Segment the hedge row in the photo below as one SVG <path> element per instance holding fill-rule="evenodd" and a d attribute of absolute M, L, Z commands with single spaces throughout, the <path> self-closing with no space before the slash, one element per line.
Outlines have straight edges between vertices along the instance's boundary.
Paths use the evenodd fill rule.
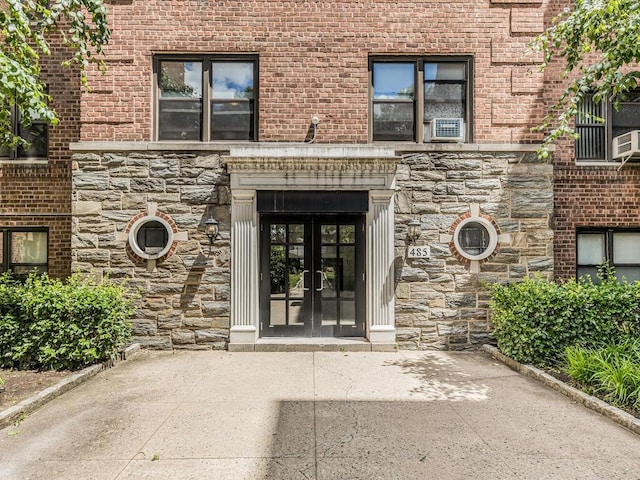
<path fill-rule="evenodd" d="M 34 369 L 77 369 L 112 357 L 118 348 L 130 338 L 131 328 L 129 320 L 133 310 L 132 298 L 124 286 L 106 282 L 96 283 L 74 274 L 66 283 L 49 278 L 45 275 L 32 275 L 23 283 L 16 282 L 8 274 L 0 276 L 0 368 Z"/>
<path fill-rule="evenodd" d="M 542 366 L 555 364 L 563 360 L 566 347 L 573 346 L 595 348 L 608 344 L 621 342 L 640 336 L 640 283 L 618 282 L 612 267 L 602 266 L 598 276 L 599 282 L 594 284 L 588 276 L 560 284 L 539 279 L 526 279 L 521 282 L 502 285 L 494 284 L 490 286 L 492 317 L 494 333 L 499 349 L 505 354 L 522 363 L 530 363 Z"/>

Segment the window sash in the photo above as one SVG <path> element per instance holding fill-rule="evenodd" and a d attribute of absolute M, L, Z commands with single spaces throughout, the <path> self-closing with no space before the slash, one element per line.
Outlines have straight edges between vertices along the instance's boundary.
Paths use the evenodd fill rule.
<path fill-rule="evenodd" d="M 155 138 L 160 141 L 200 141 L 204 142 L 226 140 L 257 141 L 257 103 L 258 59 L 254 56 L 247 57 L 243 56 L 212 56 L 190 57 L 175 55 L 173 56 L 158 56 L 155 60 L 155 84 L 154 89 L 156 98 L 155 119 Z M 202 82 L 201 91 L 194 91 L 196 95 L 186 96 L 174 96 L 164 95 L 160 84 L 163 62 L 189 63 L 201 63 L 200 77 Z M 227 81 L 227 91 L 220 90 L 221 81 Z M 220 76 L 214 74 L 217 64 L 224 73 Z M 233 77 L 234 71 L 239 74 L 238 78 Z M 239 68 L 233 69 L 234 63 Z"/>
<path fill-rule="evenodd" d="M 577 161 L 612 161 L 612 144 L 613 138 L 633 130 L 640 129 L 640 90 L 631 92 L 628 99 L 620 103 L 620 110 L 616 111 L 611 102 L 594 103 L 592 95 L 586 96 L 584 101 L 578 106 L 578 110 L 575 120 L 575 129 L 579 136 L 575 143 L 575 157 Z"/>
<path fill-rule="evenodd" d="M 19 228 L 6 228 L 0 230 L 0 272 L 11 271 L 17 278 L 25 278 L 31 271 L 36 270 L 43 273 L 48 272 L 49 254 L 49 234 L 47 229 L 25 227 Z"/>
<path fill-rule="evenodd" d="M 596 279 L 597 268 L 604 260 L 616 269 L 616 278 L 620 279 L 624 277 L 629 281 L 640 280 L 640 256 L 637 252 L 637 246 L 640 239 L 640 231 L 632 229 L 608 229 L 606 230 L 586 230 L 578 231 L 576 235 L 576 270 L 578 278 L 586 274 L 590 275 L 595 282 Z M 596 250 L 601 251 L 601 256 L 597 254 Z"/>
<path fill-rule="evenodd" d="M 462 118 L 465 126 L 465 141 L 470 142 L 473 128 L 471 116 L 472 100 L 471 90 L 472 80 L 472 58 L 465 56 L 449 56 L 445 57 L 370 57 L 370 140 L 375 141 L 411 141 L 421 143 L 428 143 L 430 137 L 427 133 L 433 118 Z M 409 80 L 408 76 L 401 81 L 394 82 L 384 77 L 382 67 L 387 66 L 395 66 L 395 70 L 401 73 L 406 66 L 411 64 L 413 79 Z M 399 86 L 412 84 L 413 95 L 404 95 L 404 90 L 410 90 Z"/>
<path fill-rule="evenodd" d="M 25 126 L 21 124 L 20 119 L 15 103 L 10 112 L 12 133 L 16 136 L 22 138 L 30 144 L 27 148 L 20 146 L 12 148 L 0 148 L 0 159 L 4 158 L 12 160 L 19 159 L 23 160 L 42 159 L 48 158 L 49 133 L 49 127 L 47 122 L 39 121 L 33 121 L 31 125 Z"/>

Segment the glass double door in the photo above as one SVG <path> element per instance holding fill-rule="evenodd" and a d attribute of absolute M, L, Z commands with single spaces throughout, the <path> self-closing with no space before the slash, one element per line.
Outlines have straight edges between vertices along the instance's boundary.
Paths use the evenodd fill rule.
<path fill-rule="evenodd" d="M 289 336 L 364 337 L 364 215 L 316 216 L 287 215 L 283 216 L 261 215 L 261 246 L 260 293 L 261 337 L 278 337 Z"/>

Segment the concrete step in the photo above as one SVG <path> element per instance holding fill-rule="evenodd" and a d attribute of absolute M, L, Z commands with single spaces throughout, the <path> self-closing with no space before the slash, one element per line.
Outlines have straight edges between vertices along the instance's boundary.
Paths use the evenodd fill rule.
<path fill-rule="evenodd" d="M 317 338 L 279 337 L 277 338 L 263 338 L 258 340 L 255 345 L 254 351 L 259 352 L 356 352 L 382 351 L 388 352 L 397 350 L 396 343 L 382 344 L 371 344 L 366 338 L 329 338 L 323 337 Z"/>

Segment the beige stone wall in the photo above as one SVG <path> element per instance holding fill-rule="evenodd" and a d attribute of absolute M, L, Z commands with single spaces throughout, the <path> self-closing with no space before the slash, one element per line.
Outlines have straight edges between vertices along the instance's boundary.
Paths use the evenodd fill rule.
<path fill-rule="evenodd" d="M 73 156 L 74 171 L 72 253 L 73 269 L 100 276 L 107 274 L 116 279 L 127 279 L 128 285 L 141 295 L 133 322 L 134 340 L 152 348 L 224 348 L 228 339 L 230 294 L 229 242 L 230 200 L 229 180 L 219 155 L 212 153 L 135 152 L 119 153 L 78 153 Z M 147 211 L 149 205 L 156 205 L 158 212 L 170 218 L 177 231 L 188 239 L 176 241 L 175 253 L 157 262 L 155 270 L 150 272 L 144 263 L 127 249 L 126 230 L 133 218 Z M 211 252 L 202 226 L 211 213 L 220 222 L 220 238 L 216 240 Z"/>
<path fill-rule="evenodd" d="M 535 153 L 509 152 L 433 152 L 405 156 L 397 171 L 398 190 L 396 205 L 396 314 L 397 340 L 401 348 L 463 348 L 490 341 L 491 325 L 485 284 L 518 280 L 524 277 L 538 274 L 550 279 L 553 274 L 553 233 L 551 224 L 553 211 L 552 165 L 536 159 Z M 473 268 L 470 262 L 456 255 L 449 238 L 453 226 L 459 218 L 470 214 L 473 209 L 493 221 L 502 235 L 495 254 Z M 419 218 L 423 231 L 418 244 L 431 246 L 430 259 L 407 259 L 405 243 L 406 225 L 413 218 Z"/>
<path fill-rule="evenodd" d="M 448 150 L 404 154 L 396 170 L 395 221 L 395 317 L 399 347 L 425 349 L 466 348 L 490 341 L 491 324 L 489 316 L 486 283 L 512 281 L 536 274 L 549 278 L 553 275 L 553 233 L 550 226 L 553 209 L 552 165 L 538 161 L 533 152 L 454 151 Z M 128 281 L 129 285 L 140 292 L 139 308 L 134 319 L 134 339 L 153 348 L 225 349 L 229 337 L 230 299 L 230 187 L 224 157 L 212 152 L 76 153 L 73 158 L 73 269 Z M 173 255 L 159 260 L 153 272 L 127 248 L 126 233 L 132 221 L 153 207 L 173 224 L 178 238 Z M 498 247 L 491 257 L 473 264 L 457 255 L 450 240 L 454 225 L 462 218 L 475 212 L 490 220 L 500 232 Z M 407 259 L 406 226 L 413 217 L 420 221 L 423 232 L 417 244 L 431 247 L 430 259 Z M 203 226 L 211 213 L 220 223 L 220 236 L 210 254 Z"/>

